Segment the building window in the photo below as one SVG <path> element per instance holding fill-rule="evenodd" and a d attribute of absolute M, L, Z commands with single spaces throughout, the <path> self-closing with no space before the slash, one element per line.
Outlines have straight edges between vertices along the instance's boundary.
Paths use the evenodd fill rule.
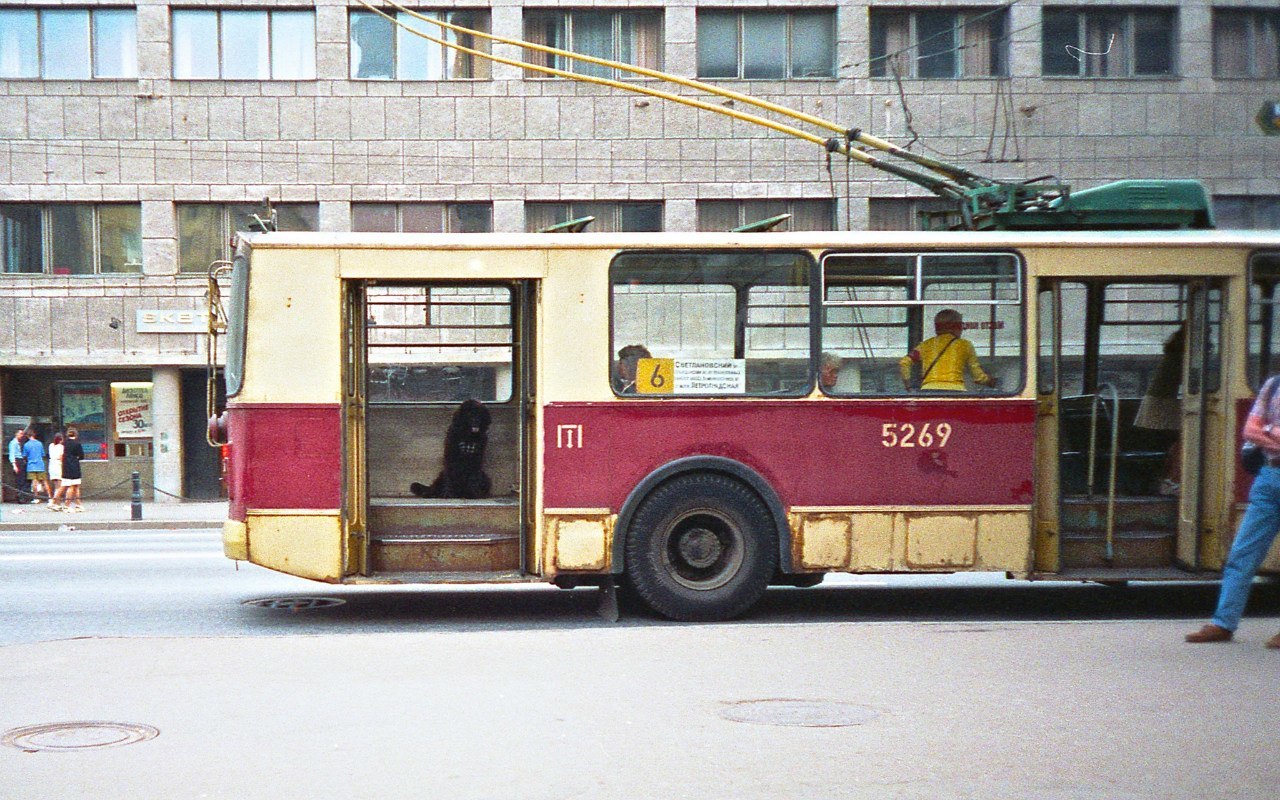
<path fill-rule="evenodd" d="M 526 204 L 526 230 L 536 232 L 557 224 L 589 216 L 596 218 L 587 229 L 593 232 L 657 232 L 662 230 L 662 202 L 531 202 Z"/>
<path fill-rule="evenodd" d="M 421 80 L 488 79 L 490 75 L 489 61 L 427 39 L 412 32 L 417 31 L 436 39 L 486 53 L 490 52 L 489 40 L 469 34 L 461 34 L 403 12 L 387 11 L 397 19 L 395 23 L 380 15 L 370 12 L 351 12 L 350 19 L 351 77 L 357 79 L 386 80 Z M 487 11 L 438 11 L 415 11 L 422 16 L 485 33 L 489 32 L 489 15 Z"/>
<path fill-rule="evenodd" d="M 698 76 L 704 78 L 732 78 L 774 80 L 790 78 L 831 78 L 835 76 L 835 14 L 834 10 L 816 11 L 700 11 L 697 16 Z"/>
<path fill-rule="evenodd" d="M 1052 76 L 1107 77 L 1166 76 L 1174 74 L 1176 43 L 1176 12 L 1172 9 L 1059 9 L 1045 8 L 1043 12 L 1042 39 L 1042 66 L 1044 75 Z"/>
<path fill-rule="evenodd" d="M 1002 76 L 1007 75 L 1007 8 L 958 11 L 886 9 L 873 8 L 870 12 L 871 51 L 870 72 L 871 77 L 952 78 Z"/>
<path fill-rule="evenodd" d="M 133 9 L 113 8 L 91 9 L 57 8 L 21 9 L 0 9 L 0 78 L 93 79 L 137 78 L 136 13 Z"/>
<path fill-rule="evenodd" d="M 351 207 L 352 217 L 352 230 L 358 232 L 473 233 L 492 231 L 492 205 L 488 203 L 353 203 Z"/>
<path fill-rule="evenodd" d="M 633 11 L 617 12 L 602 10 L 564 12 L 544 10 L 525 12 L 524 39 L 529 42 L 572 51 L 602 59 L 626 63 L 653 69 L 661 69 L 662 17 L 658 11 Z M 633 73 L 527 49 L 525 57 L 530 63 L 586 75 L 615 79 L 629 77 Z M 544 73 L 529 72 L 530 76 L 540 76 Z"/>
<path fill-rule="evenodd" d="M 1214 73 L 1216 77 L 1233 78 L 1254 78 L 1275 79 L 1280 77 L 1280 10 L 1215 9 L 1213 13 L 1213 33 Z"/>
<path fill-rule="evenodd" d="M 1280 230 L 1280 196 L 1238 196 L 1218 195 L 1213 198 L 1214 213 L 1216 226 L 1221 229 Z"/>
<path fill-rule="evenodd" d="M 700 231 L 726 231 L 783 214 L 791 214 L 790 218 L 772 229 L 780 231 L 834 231 L 833 203 L 829 200 L 702 200 L 697 203 L 698 227 Z"/>
<path fill-rule="evenodd" d="M 139 204 L 58 204 L 48 205 L 26 204 L 0 204 L 0 265 L 5 273 L 72 275 L 139 273 L 142 268 L 141 211 Z"/>
<path fill-rule="evenodd" d="M 309 80 L 315 78 L 315 13 L 310 11 L 212 10 L 176 9 L 172 12 L 173 76 L 179 79 L 276 80 Z"/>
<path fill-rule="evenodd" d="M 179 246 L 179 271 L 193 273 L 206 273 L 213 261 L 231 259 L 233 235 L 237 233 L 258 232 L 262 230 L 255 217 L 264 217 L 265 210 L 262 204 L 180 204 L 176 205 Z M 318 231 L 319 208 L 317 204 L 278 204 L 273 206 L 276 216 L 276 229 L 282 231 Z"/>
<path fill-rule="evenodd" d="M 959 223 L 960 209 L 956 201 L 938 197 L 904 197 L 900 198 L 871 198 L 869 202 L 869 213 L 868 230 L 930 230 L 947 229 L 954 223 Z M 935 224 L 925 224 L 926 217 Z"/>

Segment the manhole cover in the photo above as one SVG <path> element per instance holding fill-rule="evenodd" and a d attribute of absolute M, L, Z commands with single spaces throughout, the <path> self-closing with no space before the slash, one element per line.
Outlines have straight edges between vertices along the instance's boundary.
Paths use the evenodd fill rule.
<path fill-rule="evenodd" d="M 734 703 L 721 712 L 721 716 L 731 721 L 765 725 L 805 727 L 840 727 L 860 725 L 871 721 L 878 717 L 878 712 L 866 707 L 838 701 L 783 699 L 769 699 Z"/>
<path fill-rule="evenodd" d="M 77 721 L 75 722 L 49 723 L 12 729 L 6 732 L 0 741 L 5 745 L 30 752 L 45 751 L 65 751 L 122 746 L 152 739 L 159 735 L 159 729 L 145 724 L 101 721 Z"/>
<path fill-rule="evenodd" d="M 243 604 L 256 607 L 294 611 L 331 607 L 344 604 L 345 600 L 328 597 L 299 597 L 295 598 L 263 598 L 244 601 Z"/>

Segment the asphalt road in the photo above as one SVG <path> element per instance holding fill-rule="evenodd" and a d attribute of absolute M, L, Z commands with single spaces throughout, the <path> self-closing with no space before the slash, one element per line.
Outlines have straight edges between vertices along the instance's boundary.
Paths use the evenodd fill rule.
<path fill-rule="evenodd" d="M 1280 748 L 1274 714 L 1280 654 L 1260 646 L 1280 625 L 1280 598 L 1266 586 L 1233 644 L 1190 646 L 1180 638 L 1207 615 L 1215 593 L 1213 585 L 1107 587 L 1006 582 L 987 575 L 913 578 L 842 578 L 829 587 L 772 590 L 749 618 L 729 623 L 684 626 L 631 613 L 615 624 L 598 618 L 594 590 L 563 591 L 541 586 L 466 588 L 329 587 L 223 561 L 215 531 L 1 534 L 0 544 L 0 798 L 205 798 L 247 800 L 383 798 L 648 800 L 799 797 L 910 800 L 1219 800 L 1273 800 L 1280 781 Z M 309 596 L 345 601 L 323 608 L 295 607 Z M 287 602 L 271 609 L 244 603 L 263 597 Z"/>
<path fill-rule="evenodd" d="M 91 636 L 247 636 L 285 633 L 328 634 L 438 630 L 560 628 L 610 624 L 597 617 L 598 595 L 595 589 L 561 590 L 545 585 L 390 587 L 325 585 L 224 559 L 218 530 L 0 532 L 0 645 Z M 946 576 L 830 576 L 819 588 L 774 588 L 740 625 L 811 624 L 834 622 L 1005 622 L 1184 619 L 1197 625 L 1212 609 L 1218 587 L 1212 583 L 1130 585 L 1127 589 L 1072 583 L 1008 581 L 1000 574 L 962 574 Z M 1249 613 L 1264 616 L 1280 616 L 1280 584 L 1259 584 Z M 664 625 L 671 624 L 625 606 L 620 625 Z M 338 599 L 342 604 L 310 606 L 306 598 Z M 278 601 L 265 607 L 250 604 L 258 600 Z"/>

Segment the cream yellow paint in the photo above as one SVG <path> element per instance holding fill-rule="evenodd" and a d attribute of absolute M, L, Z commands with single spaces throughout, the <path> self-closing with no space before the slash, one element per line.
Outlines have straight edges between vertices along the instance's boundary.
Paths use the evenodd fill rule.
<path fill-rule="evenodd" d="M 245 523 L 234 520 L 225 520 L 223 527 L 223 544 L 225 557 L 235 560 L 244 561 L 249 559 L 248 549 L 247 528 Z"/>
<path fill-rule="evenodd" d="M 550 574 L 567 571 L 605 572 L 609 569 L 613 529 L 615 518 L 607 509 L 578 511 L 557 510 L 544 516 L 549 546 Z"/>
<path fill-rule="evenodd" d="M 238 403 L 336 403 L 340 400 L 342 355 L 341 298 L 337 274 L 338 252 L 330 250 L 279 249 L 254 250 L 251 270 L 244 386 L 234 401 Z"/>
<path fill-rule="evenodd" d="M 336 583 L 342 578 L 342 550 L 343 540 L 340 519 L 337 514 L 292 514 L 276 511 L 260 514 L 250 510 L 246 518 L 249 562 L 297 576 Z"/>

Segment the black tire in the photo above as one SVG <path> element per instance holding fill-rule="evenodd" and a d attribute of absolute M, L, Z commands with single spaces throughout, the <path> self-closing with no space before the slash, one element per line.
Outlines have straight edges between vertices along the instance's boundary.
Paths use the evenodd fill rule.
<path fill-rule="evenodd" d="M 737 480 L 715 473 L 698 473 L 674 478 L 653 491 L 640 505 L 627 530 L 625 551 L 625 578 L 640 599 L 655 612 L 677 621 L 706 621 L 729 619 L 745 612 L 762 596 L 777 568 L 777 540 L 771 513 L 757 494 Z"/>

